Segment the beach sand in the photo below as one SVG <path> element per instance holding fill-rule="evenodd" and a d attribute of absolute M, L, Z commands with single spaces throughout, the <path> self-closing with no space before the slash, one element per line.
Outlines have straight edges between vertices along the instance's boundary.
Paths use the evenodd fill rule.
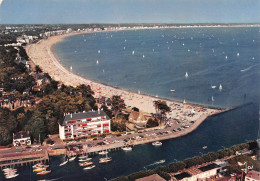
<path fill-rule="evenodd" d="M 60 81 L 66 85 L 76 86 L 82 84 L 90 85 L 92 89 L 95 93 L 94 97 L 99 97 L 103 96 L 108 97 L 112 97 L 113 95 L 117 95 L 121 96 L 124 100 L 127 106 L 136 107 L 140 109 L 141 111 L 149 113 L 155 113 L 153 101 L 158 100 L 163 100 L 159 98 L 149 96 L 135 93 L 100 84 L 82 77 L 71 72 L 62 65 L 55 55 L 52 50 L 52 46 L 56 43 L 62 40 L 64 37 L 74 35 L 79 33 L 72 33 L 69 34 L 54 36 L 41 40 L 35 44 L 31 44 L 26 46 L 26 50 L 29 57 L 35 64 L 40 66 L 43 71 L 48 73 L 55 81 Z M 191 121 L 195 121 L 199 124 L 204 121 L 206 117 L 221 112 L 220 110 L 209 108 L 205 108 L 201 106 L 197 105 L 191 105 L 182 103 L 175 101 L 164 100 L 167 102 L 167 105 L 171 107 L 172 111 L 166 116 L 182 120 Z M 192 117 L 186 116 L 192 112 L 191 111 L 196 113 Z"/>

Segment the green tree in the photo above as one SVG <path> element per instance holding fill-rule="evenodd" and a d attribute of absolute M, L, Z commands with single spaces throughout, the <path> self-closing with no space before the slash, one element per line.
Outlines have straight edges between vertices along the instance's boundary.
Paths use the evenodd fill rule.
<path fill-rule="evenodd" d="M 147 122 L 146 127 L 149 128 L 155 127 L 159 125 L 158 120 L 156 119 L 149 118 Z"/>
<path fill-rule="evenodd" d="M 112 97 L 112 107 L 113 113 L 115 117 L 115 122 L 117 121 L 117 117 L 119 112 L 120 111 L 126 107 L 126 106 L 123 99 L 120 98 L 122 97 L 115 95 Z"/>
<path fill-rule="evenodd" d="M 3 146 L 8 144 L 12 142 L 12 138 L 11 131 L 8 129 L 9 128 L 1 125 L 0 128 L 0 146 Z"/>

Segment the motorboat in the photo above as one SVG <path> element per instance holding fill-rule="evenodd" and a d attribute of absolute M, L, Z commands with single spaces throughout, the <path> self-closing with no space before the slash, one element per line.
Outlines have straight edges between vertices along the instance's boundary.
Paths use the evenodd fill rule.
<path fill-rule="evenodd" d="M 82 169 L 87 170 L 94 168 L 96 166 L 94 165 L 90 165 L 92 166 L 88 166 Z"/>
<path fill-rule="evenodd" d="M 125 151 L 132 151 L 132 147 L 131 146 L 128 146 L 121 148 Z"/>
<path fill-rule="evenodd" d="M 32 171 L 34 172 L 39 172 L 43 171 L 47 169 L 46 167 L 41 167 L 43 168 L 37 168 Z"/>
<path fill-rule="evenodd" d="M 80 166 L 85 166 L 92 165 L 94 163 L 92 162 L 82 162 L 84 163 L 79 163 Z"/>
<path fill-rule="evenodd" d="M 162 142 L 158 141 L 156 141 L 151 144 L 154 146 L 161 146 L 162 144 Z"/>
<path fill-rule="evenodd" d="M 104 150 L 100 152 L 99 151 L 99 155 L 104 155 L 108 153 L 106 150 Z"/>
<path fill-rule="evenodd" d="M 70 156 L 69 161 L 71 161 L 75 160 L 77 156 L 73 156 L 75 157 L 71 157 Z"/>
<path fill-rule="evenodd" d="M 66 164 L 67 164 L 68 160 L 67 160 L 63 162 L 58 166 L 62 166 Z"/>
<path fill-rule="evenodd" d="M 92 160 L 92 158 L 86 158 L 88 157 L 81 159 L 77 160 L 80 162 L 84 162 Z"/>
<path fill-rule="evenodd" d="M 101 158 L 99 161 L 99 163 L 106 163 L 111 161 L 113 160 L 109 157 L 105 157 L 107 158 Z"/>
<path fill-rule="evenodd" d="M 47 171 L 42 171 L 37 173 L 37 175 L 45 175 L 51 173 L 51 170 Z"/>
<path fill-rule="evenodd" d="M 207 146 L 204 146 L 201 148 L 206 149 L 207 149 Z"/>

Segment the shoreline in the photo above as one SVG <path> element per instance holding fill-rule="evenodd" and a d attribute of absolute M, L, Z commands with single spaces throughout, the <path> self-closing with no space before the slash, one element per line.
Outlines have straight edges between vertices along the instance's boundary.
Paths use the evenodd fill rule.
<path fill-rule="evenodd" d="M 28 55 L 35 65 L 39 65 L 43 71 L 49 74 L 54 80 L 59 81 L 67 85 L 76 86 L 82 84 L 90 85 L 92 90 L 95 92 L 94 97 L 99 97 L 103 96 L 111 98 L 114 95 L 119 95 L 124 100 L 126 105 L 132 107 L 137 107 L 141 111 L 149 113 L 155 113 L 153 101 L 158 100 L 166 101 L 167 105 L 171 108 L 172 112 L 171 112 L 166 116 L 181 119 L 186 118 L 185 114 L 189 114 L 192 109 L 196 111 L 195 115 L 191 118 L 187 118 L 188 121 L 194 120 L 200 124 L 208 117 L 214 114 L 222 112 L 222 110 L 213 108 L 203 105 L 198 105 L 194 103 L 182 103 L 178 101 L 172 100 L 168 100 L 163 98 L 155 97 L 148 95 L 140 94 L 124 90 L 93 81 L 76 74 L 72 72 L 62 65 L 53 51 L 52 48 L 55 44 L 61 41 L 66 37 L 76 35 L 90 33 L 97 33 L 95 32 L 76 32 L 62 35 L 52 36 L 47 39 L 43 39 L 35 44 L 31 44 L 26 46 L 26 51 Z M 199 117 L 203 115 L 206 116 L 204 119 L 200 120 Z M 189 131 L 191 132 L 197 128 L 195 128 Z"/>

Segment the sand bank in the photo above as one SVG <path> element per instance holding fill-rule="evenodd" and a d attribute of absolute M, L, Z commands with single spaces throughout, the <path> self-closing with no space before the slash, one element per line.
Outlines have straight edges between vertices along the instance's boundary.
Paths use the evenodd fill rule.
<path fill-rule="evenodd" d="M 120 95 L 124 99 L 127 106 L 136 107 L 145 112 L 151 113 L 155 113 L 153 101 L 158 100 L 164 100 L 162 99 L 153 97 L 145 95 L 135 93 L 119 89 L 98 83 L 95 82 L 82 77 L 71 72 L 62 65 L 55 55 L 52 50 L 52 46 L 56 43 L 62 40 L 64 37 L 74 35 L 79 33 L 73 33 L 69 34 L 61 35 L 49 37 L 48 39 L 41 40 L 35 44 L 27 45 L 26 48 L 27 53 L 30 58 L 35 64 L 40 66 L 43 71 L 48 73 L 54 80 L 63 82 L 65 85 L 69 85 L 76 86 L 82 84 L 90 85 L 92 89 L 95 93 L 95 97 L 103 96 L 107 97 L 111 97 L 114 95 Z M 167 115 L 169 117 L 176 118 L 180 120 L 180 121 L 184 120 L 189 121 L 195 121 L 199 124 L 204 121 L 207 116 L 220 112 L 220 110 L 213 109 L 195 105 L 191 105 L 174 101 L 165 100 L 170 107 L 172 108 L 172 112 Z M 195 114 L 192 117 L 186 116 L 192 112 Z M 205 119 L 198 119 L 202 117 Z"/>

